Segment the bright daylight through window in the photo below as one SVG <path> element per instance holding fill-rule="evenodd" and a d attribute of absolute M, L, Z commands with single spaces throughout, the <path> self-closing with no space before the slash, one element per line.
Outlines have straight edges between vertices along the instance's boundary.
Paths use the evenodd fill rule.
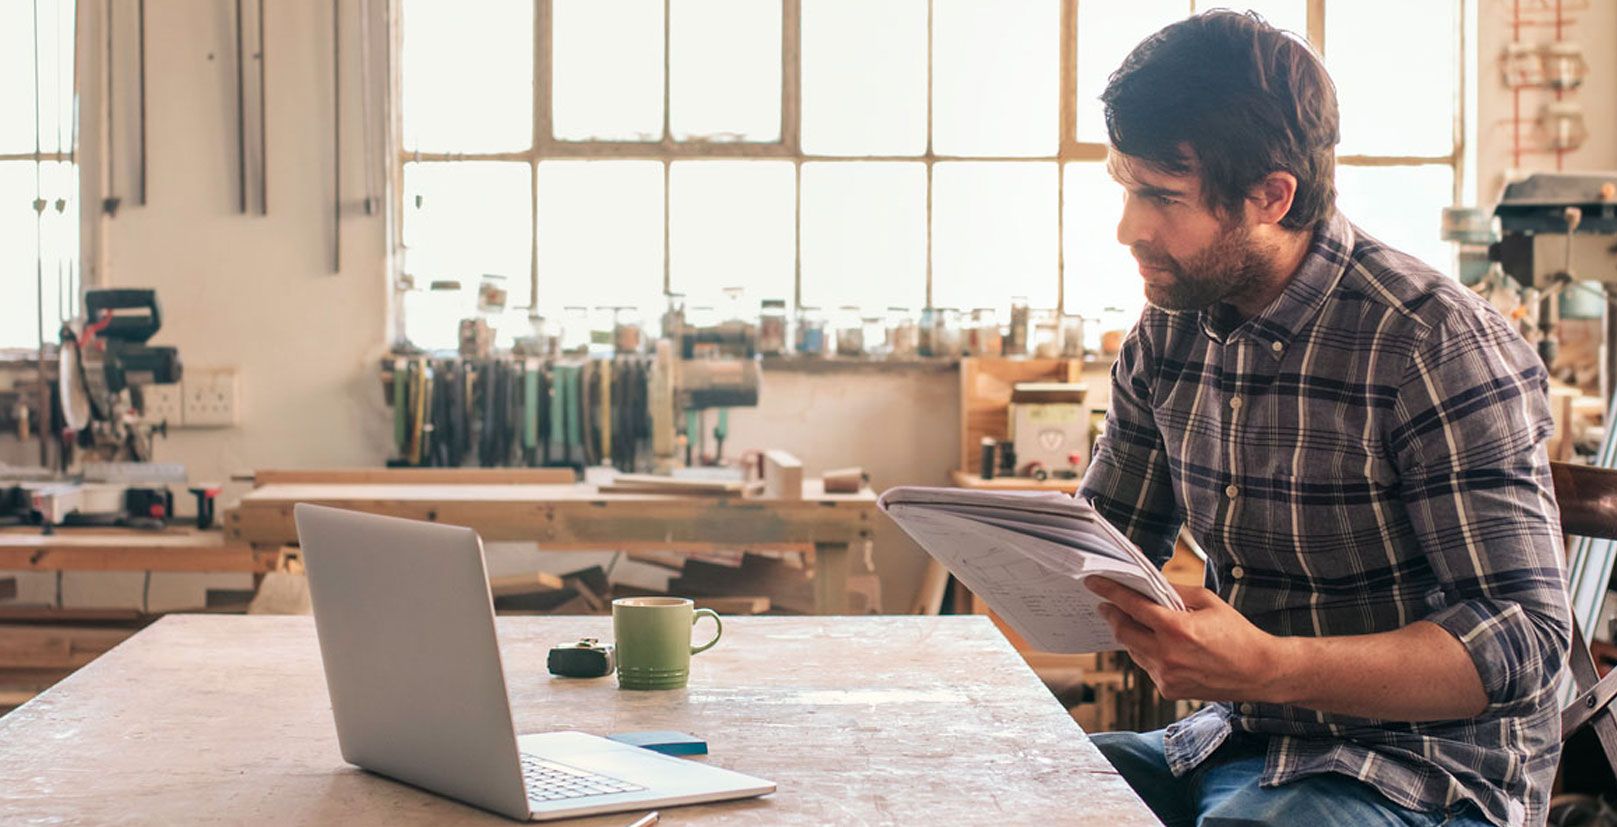
<path fill-rule="evenodd" d="M 405 333 L 419 347 L 453 348 L 456 320 L 474 313 L 478 283 L 493 275 L 510 291 L 510 308 L 497 326 L 502 340 L 531 332 L 530 314 L 554 323 L 620 307 L 654 323 L 672 292 L 692 307 L 723 307 L 727 287 L 745 290 L 742 306 L 755 315 L 762 300 L 871 315 L 933 307 L 1006 313 L 1012 298 L 1086 317 L 1132 319 L 1144 301 L 1131 257 L 1114 239 L 1122 192 L 1104 172 L 1105 129 L 1097 96 L 1126 53 L 1149 32 L 1206 6 L 1247 7 L 1320 46 L 1339 90 L 1344 126 L 1338 180 L 1344 211 L 1365 230 L 1450 272 L 1453 252 L 1437 233 L 1440 209 L 1454 203 L 1460 146 L 1454 130 L 1459 37 L 1456 4 L 1279 0 L 1233 4 L 1156 0 L 572 0 L 467 5 L 444 0 L 403 0 L 400 286 Z M 1408 23 L 1391 30 L 1380 23 L 1394 13 Z"/>

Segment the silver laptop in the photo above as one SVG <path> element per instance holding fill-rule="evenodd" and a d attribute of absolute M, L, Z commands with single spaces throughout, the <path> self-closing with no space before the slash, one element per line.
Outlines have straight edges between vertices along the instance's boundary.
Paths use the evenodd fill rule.
<path fill-rule="evenodd" d="M 298 504 L 294 513 L 307 572 L 319 641 L 342 757 L 356 766 L 510 817 L 537 821 L 758 796 L 776 790 L 772 782 L 578 732 L 515 735 L 496 635 L 493 609 L 480 540 L 474 530 Z"/>

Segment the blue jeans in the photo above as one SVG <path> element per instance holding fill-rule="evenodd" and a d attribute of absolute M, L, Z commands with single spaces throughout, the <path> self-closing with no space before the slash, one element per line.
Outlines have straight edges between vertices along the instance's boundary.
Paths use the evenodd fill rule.
<path fill-rule="evenodd" d="M 1265 764 L 1267 738 L 1237 732 L 1200 766 L 1178 779 L 1173 776 L 1164 757 L 1163 731 L 1146 733 L 1116 732 L 1092 735 L 1094 743 L 1156 815 L 1169 827 L 1221 827 L 1227 825 L 1350 825 L 1366 827 L 1489 827 L 1479 810 L 1467 803 L 1457 814 L 1408 810 L 1392 802 L 1368 784 L 1337 773 L 1312 776 L 1267 789 L 1258 784 Z"/>

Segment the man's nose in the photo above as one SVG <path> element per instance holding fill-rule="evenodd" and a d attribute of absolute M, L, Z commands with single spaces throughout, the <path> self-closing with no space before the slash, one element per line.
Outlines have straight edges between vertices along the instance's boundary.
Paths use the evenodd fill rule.
<path fill-rule="evenodd" d="M 1131 247 L 1140 241 L 1149 241 L 1149 235 L 1145 221 L 1144 210 L 1141 209 L 1137 199 L 1131 195 L 1125 197 L 1123 210 L 1117 229 L 1116 236 L 1118 241 L 1125 246 Z"/>

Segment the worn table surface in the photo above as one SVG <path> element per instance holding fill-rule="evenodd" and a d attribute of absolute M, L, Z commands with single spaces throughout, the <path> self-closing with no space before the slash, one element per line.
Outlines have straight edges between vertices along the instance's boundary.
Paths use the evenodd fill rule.
<path fill-rule="evenodd" d="M 774 780 L 779 792 L 755 800 L 663 809 L 663 823 L 796 825 L 1155 824 L 1150 813 L 985 618 L 966 617 L 732 618 L 718 647 L 695 658 L 690 688 L 665 692 L 620 692 L 612 679 L 568 680 L 549 678 L 543 664 L 551 644 L 583 635 L 609 636 L 610 618 L 501 618 L 498 622 L 518 732 L 575 729 L 598 734 L 649 729 L 679 729 L 708 739 L 712 763 Z M 311 618 L 180 615 L 167 617 L 0 721 L 0 818 L 10 823 L 499 824 L 511 821 L 360 771 L 339 756 Z M 567 823 L 622 826 L 633 816 L 615 815 Z"/>

